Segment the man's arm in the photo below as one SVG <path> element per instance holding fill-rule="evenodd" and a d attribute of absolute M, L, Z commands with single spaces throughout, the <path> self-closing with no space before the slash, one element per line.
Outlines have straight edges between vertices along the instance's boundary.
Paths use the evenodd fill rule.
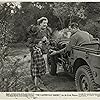
<path fill-rule="evenodd" d="M 71 51 L 72 46 L 73 46 L 77 45 L 78 39 L 78 38 L 77 34 L 75 34 L 70 37 L 70 41 L 69 42 L 67 46 L 66 44 L 66 47 L 58 51 L 54 51 L 54 52 L 50 54 L 53 55 L 54 55 L 58 53 L 63 52 Z"/>
<path fill-rule="evenodd" d="M 72 46 L 77 44 L 77 38 L 79 38 L 75 36 L 77 35 L 73 35 L 73 37 L 72 35 L 68 44 L 67 46 L 66 44 L 66 47 L 58 51 L 57 52 L 57 53 L 62 52 L 70 51 Z"/>
<path fill-rule="evenodd" d="M 66 52 L 67 47 L 64 48 L 58 51 L 52 50 L 53 52 L 49 55 L 54 55 L 59 53 Z"/>

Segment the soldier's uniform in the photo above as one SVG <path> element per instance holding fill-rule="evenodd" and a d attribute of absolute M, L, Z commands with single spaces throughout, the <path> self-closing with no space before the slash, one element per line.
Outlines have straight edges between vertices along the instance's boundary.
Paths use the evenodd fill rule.
<path fill-rule="evenodd" d="M 93 38 L 93 36 L 89 34 L 89 33 L 85 31 L 78 30 L 73 34 L 71 35 L 69 45 L 68 43 L 67 50 L 70 51 L 72 46 L 81 46 L 83 44 L 87 43 L 91 43 L 91 42 Z"/>

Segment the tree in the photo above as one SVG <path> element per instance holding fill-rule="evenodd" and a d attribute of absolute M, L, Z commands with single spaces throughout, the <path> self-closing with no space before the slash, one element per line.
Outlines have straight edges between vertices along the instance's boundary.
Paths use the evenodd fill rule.
<path fill-rule="evenodd" d="M 77 20 L 79 23 L 80 19 L 84 19 L 85 18 L 84 14 L 84 10 L 82 6 L 80 6 L 80 3 L 70 2 L 65 2 L 67 3 L 63 2 L 56 2 L 55 4 L 54 2 L 53 10 L 54 8 L 54 13 L 59 19 L 61 23 L 62 27 L 62 30 L 65 25 L 65 20 L 68 20 L 69 17 L 69 24 L 76 18 L 77 18 L 76 22 Z"/>
<path fill-rule="evenodd" d="M 86 23 L 82 25 L 82 29 L 86 30 L 87 31 L 95 37 L 96 37 L 100 38 L 100 18 L 99 20 L 100 16 L 99 17 L 100 13 L 100 3 L 98 2 L 92 3 L 94 2 L 85 2 L 80 4 L 82 5 L 80 6 L 83 6 L 85 11 L 84 14 L 86 16 L 86 20 L 84 20 L 84 23 Z"/>

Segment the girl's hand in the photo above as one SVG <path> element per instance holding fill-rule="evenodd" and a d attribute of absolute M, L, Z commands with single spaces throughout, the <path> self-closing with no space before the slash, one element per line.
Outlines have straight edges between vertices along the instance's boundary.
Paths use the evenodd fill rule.
<path fill-rule="evenodd" d="M 53 55 L 57 54 L 57 51 L 53 50 L 53 52 L 49 55 Z"/>

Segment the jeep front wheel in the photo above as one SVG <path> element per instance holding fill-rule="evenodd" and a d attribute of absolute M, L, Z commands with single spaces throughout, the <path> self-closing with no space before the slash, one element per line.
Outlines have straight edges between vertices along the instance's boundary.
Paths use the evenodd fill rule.
<path fill-rule="evenodd" d="M 92 74 L 90 68 L 86 65 L 82 65 L 84 66 L 79 67 L 76 72 L 75 78 L 75 82 L 77 90 L 78 91 L 93 91 L 96 87 Z"/>

